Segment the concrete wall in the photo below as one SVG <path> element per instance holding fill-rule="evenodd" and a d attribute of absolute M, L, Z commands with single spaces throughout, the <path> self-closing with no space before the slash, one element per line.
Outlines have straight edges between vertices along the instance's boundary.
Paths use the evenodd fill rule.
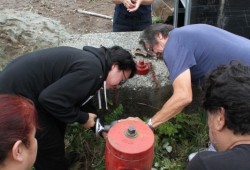
<path fill-rule="evenodd" d="M 110 90 L 108 93 L 108 99 L 114 103 L 122 103 L 124 110 L 123 118 L 130 116 L 149 117 L 156 113 L 162 106 L 172 94 L 172 87 L 169 83 L 168 77 L 169 73 L 163 61 L 160 59 L 157 60 L 152 58 L 144 58 L 145 62 L 151 62 L 154 70 L 156 79 L 158 83 L 158 87 L 157 88 L 151 72 L 146 75 L 137 75 L 133 78 L 129 80 L 117 91 Z M 140 32 L 126 32 L 116 33 L 110 32 L 112 33 L 100 33 L 79 35 L 75 35 L 68 41 L 63 43 L 62 45 L 66 45 L 81 48 L 86 45 L 98 47 L 103 46 L 110 47 L 114 45 L 118 45 L 130 51 L 142 47 L 138 44 L 139 40 Z M 198 89 L 194 89 L 196 97 L 192 105 L 191 105 L 185 109 L 185 112 L 193 113 L 199 111 L 200 92 Z M 143 57 L 138 56 L 134 59 L 137 61 Z M 108 113 L 109 113 L 113 110 L 109 110 Z"/>

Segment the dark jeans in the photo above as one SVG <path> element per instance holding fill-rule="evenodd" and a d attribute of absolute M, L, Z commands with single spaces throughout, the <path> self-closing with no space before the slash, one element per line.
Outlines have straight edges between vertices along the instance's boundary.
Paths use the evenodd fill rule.
<path fill-rule="evenodd" d="M 38 116 L 38 120 L 40 128 L 40 130 L 37 130 L 36 136 L 38 143 L 38 151 L 36 160 L 35 165 L 34 164 L 36 170 L 66 170 L 68 169 L 67 164 L 65 158 L 64 141 L 64 137 L 66 126 L 66 124 L 61 122 L 57 120 L 52 116 L 46 113 L 43 113 L 39 112 Z"/>
<path fill-rule="evenodd" d="M 143 14 L 135 16 L 130 16 L 123 14 L 120 12 L 115 11 L 113 19 L 113 32 L 118 32 L 135 31 L 141 31 L 145 29 L 148 26 L 152 24 L 152 20 L 151 13 L 149 14 Z"/>

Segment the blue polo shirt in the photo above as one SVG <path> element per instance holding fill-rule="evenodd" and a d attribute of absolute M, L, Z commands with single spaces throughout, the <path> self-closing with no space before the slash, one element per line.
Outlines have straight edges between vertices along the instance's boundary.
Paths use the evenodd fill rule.
<path fill-rule="evenodd" d="M 222 64 L 229 64 L 231 60 L 236 60 L 245 65 L 250 65 L 250 40 L 246 38 L 242 37 L 216 27 L 204 24 L 193 24 L 174 29 L 170 33 L 168 40 L 164 49 L 163 56 L 164 61 L 169 71 L 169 78 L 171 83 L 183 72 L 188 69 L 190 69 L 192 82 L 196 84 L 199 84 L 203 82 L 206 75 L 212 70 L 218 66 Z"/>

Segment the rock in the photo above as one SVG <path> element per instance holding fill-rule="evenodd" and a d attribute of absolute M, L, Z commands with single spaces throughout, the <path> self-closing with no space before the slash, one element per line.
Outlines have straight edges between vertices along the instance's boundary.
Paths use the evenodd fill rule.
<path fill-rule="evenodd" d="M 2 69 L 9 61 L 14 59 L 19 55 L 39 49 L 55 46 L 69 37 L 69 35 L 66 31 L 64 27 L 59 22 L 42 16 L 34 13 L 21 11 L 15 11 L 11 9 L 0 10 L 0 69 Z"/>

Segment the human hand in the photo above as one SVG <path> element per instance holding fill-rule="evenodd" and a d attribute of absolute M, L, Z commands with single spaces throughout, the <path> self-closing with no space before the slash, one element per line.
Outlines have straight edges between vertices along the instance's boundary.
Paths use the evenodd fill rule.
<path fill-rule="evenodd" d="M 101 133 L 101 135 L 104 139 L 108 139 L 107 138 L 108 133 L 104 131 Z"/>
<path fill-rule="evenodd" d="M 127 8 L 128 12 L 133 12 L 137 10 L 140 6 L 142 2 L 142 0 L 131 0 L 131 1 L 133 4 L 133 6 L 129 8 Z"/>
<path fill-rule="evenodd" d="M 89 114 L 89 118 L 87 122 L 84 124 L 83 125 L 84 128 L 90 128 L 94 126 L 95 126 L 95 119 L 97 116 L 98 115 L 91 113 L 87 113 Z"/>
<path fill-rule="evenodd" d="M 127 10 L 132 9 L 134 8 L 135 4 L 135 0 L 122 0 L 122 2 L 127 9 Z"/>

